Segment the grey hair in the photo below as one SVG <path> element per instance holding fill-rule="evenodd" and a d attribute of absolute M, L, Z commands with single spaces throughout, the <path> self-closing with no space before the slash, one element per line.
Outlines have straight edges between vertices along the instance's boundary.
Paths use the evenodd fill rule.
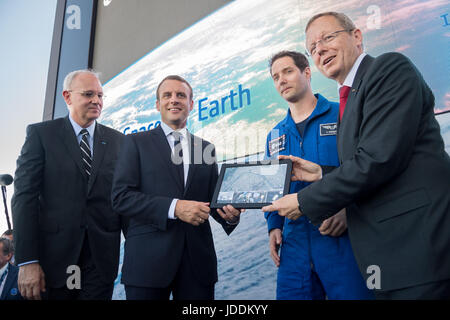
<path fill-rule="evenodd" d="M 80 74 L 85 73 L 94 75 L 100 82 L 99 76 L 100 78 L 100 73 L 93 71 L 95 70 L 89 69 L 84 69 L 82 70 L 77 70 L 73 71 L 66 75 L 63 85 L 63 91 L 65 91 L 70 90 L 73 80 Z"/>
<path fill-rule="evenodd" d="M 5 256 L 9 254 L 13 254 L 14 252 L 13 242 L 10 239 L 6 238 L 0 238 L 0 243 L 3 243 L 3 249 L 2 247 L 3 255 Z"/>
<path fill-rule="evenodd" d="M 356 27 L 352 20 L 346 15 L 342 13 L 334 12 L 330 11 L 328 12 L 324 12 L 314 15 L 308 22 L 306 26 L 305 31 L 306 32 L 312 23 L 313 22 L 317 19 L 324 16 L 333 16 L 345 30 L 352 30 L 356 29 Z"/>

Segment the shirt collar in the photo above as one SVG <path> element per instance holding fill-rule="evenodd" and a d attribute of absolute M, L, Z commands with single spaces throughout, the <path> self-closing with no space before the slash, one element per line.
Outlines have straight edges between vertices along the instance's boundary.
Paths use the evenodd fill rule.
<path fill-rule="evenodd" d="M 172 132 L 176 131 L 180 133 L 183 137 L 184 138 L 186 138 L 187 133 L 187 129 L 188 128 L 184 127 L 181 129 L 175 130 L 170 127 L 162 121 L 161 121 L 160 125 L 166 137 L 167 138 Z"/>
<path fill-rule="evenodd" d="M 345 79 L 342 85 L 341 86 L 338 82 L 338 91 L 339 93 L 339 89 L 343 86 L 347 86 L 352 87 L 356 74 L 357 71 L 363 59 L 367 54 L 368 53 L 362 52 L 364 53 L 360 54 L 353 65 L 353 66 Z"/>
<path fill-rule="evenodd" d="M 76 122 L 75 122 L 69 114 L 69 119 L 71 123 L 74 130 L 76 136 L 78 137 L 78 136 L 83 128 Z M 92 137 L 94 136 L 96 121 L 94 121 L 89 127 L 85 128 L 88 132 L 90 137 Z"/>
<path fill-rule="evenodd" d="M 0 270 L 0 278 L 4 273 L 4 271 L 5 273 L 8 267 L 9 263 L 9 262 L 7 262 Z"/>

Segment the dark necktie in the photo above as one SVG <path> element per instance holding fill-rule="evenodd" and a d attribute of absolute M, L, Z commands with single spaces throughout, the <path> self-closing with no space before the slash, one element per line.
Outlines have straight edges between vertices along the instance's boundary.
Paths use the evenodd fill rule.
<path fill-rule="evenodd" d="M 174 158 L 178 160 L 180 156 L 181 158 L 181 163 L 174 163 L 177 168 L 178 173 L 180 177 L 182 185 L 184 189 L 184 173 L 183 156 L 183 152 L 180 140 L 181 136 L 180 132 L 173 131 L 172 134 L 174 138 Z"/>
<path fill-rule="evenodd" d="M 80 146 L 82 154 L 83 165 L 89 179 L 91 173 L 92 163 L 91 149 L 90 148 L 88 138 L 89 134 L 87 130 L 86 129 L 82 129 L 80 133 L 81 135 L 82 133 L 82 138 L 80 144 Z"/>
<path fill-rule="evenodd" d="M 348 97 L 351 87 L 347 86 L 342 86 L 339 90 L 340 99 L 339 108 L 339 112 L 340 118 L 338 119 L 342 120 L 342 118 L 347 101 Z"/>

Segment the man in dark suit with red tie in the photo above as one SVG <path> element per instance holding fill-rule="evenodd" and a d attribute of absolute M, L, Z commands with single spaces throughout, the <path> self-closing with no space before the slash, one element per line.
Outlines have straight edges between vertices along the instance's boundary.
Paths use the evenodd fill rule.
<path fill-rule="evenodd" d="M 267 211 L 275 210 L 291 219 L 295 219 L 304 214 L 315 224 L 319 224 L 341 208 L 346 206 L 349 235 L 360 270 L 374 289 L 377 299 L 442 299 L 450 297 L 450 192 L 450 159 L 444 148 L 439 126 L 434 115 L 434 96 L 419 72 L 409 59 L 398 53 L 387 53 L 375 58 L 365 54 L 363 48 L 362 33 L 346 15 L 340 13 L 326 12 L 312 17 L 306 26 L 306 46 L 317 68 L 328 78 L 336 80 L 340 88 L 341 114 L 337 138 L 340 167 L 322 177 L 322 170 L 319 166 L 299 158 L 291 157 L 294 162 L 294 179 L 317 181 L 293 196 L 289 195 L 263 209 Z"/>
<path fill-rule="evenodd" d="M 112 210 L 110 197 L 114 168 L 123 135 L 117 131 L 95 122 L 101 113 L 103 105 L 103 90 L 97 74 L 89 70 L 78 70 L 70 73 L 65 77 L 63 95 L 69 110 L 68 117 L 35 124 L 28 126 L 26 139 L 18 159 L 14 182 L 15 191 L 12 201 L 12 213 L 14 224 L 14 238 L 16 249 L 16 264 L 20 267 L 18 282 L 20 291 L 26 299 L 81 299 L 110 300 L 112 296 L 113 286 L 118 270 L 120 244 L 121 220 Z"/>
<path fill-rule="evenodd" d="M 172 75 L 162 80 L 157 89 L 156 109 L 161 113 L 161 125 L 152 130 L 126 136 L 118 161 L 114 177 L 112 198 L 114 210 L 131 220 L 126 238 L 124 260 L 122 268 L 122 282 L 125 286 L 127 300 L 167 300 L 172 295 L 174 300 L 214 300 L 214 286 L 217 279 L 217 260 L 209 220 L 210 215 L 220 223 L 227 234 L 231 233 L 239 221 L 240 211 L 229 206 L 217 210 L 210 210 L 209 206 L 218 177 L 214 145 L 189 133 L 186 128 L 187 119 L 193 108 L 193 92 L 188 82 L 180 76 Z"/>

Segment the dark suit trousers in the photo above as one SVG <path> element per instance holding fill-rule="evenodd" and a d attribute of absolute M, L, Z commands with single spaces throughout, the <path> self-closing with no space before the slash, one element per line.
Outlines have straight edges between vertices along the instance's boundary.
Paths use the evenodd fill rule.
<path fill-rule="evenodd" d="M 83 246 L 80 255 L 78 265 L 80 267 L 81 277 L 81 289 L 69 289 L 65 286 L 61 288 L 46 288 L 47 292 L 44 295 L 44 299 L 53 300 L 111 300 L 113 291 L 114 283 L 105 283 L 101 278 L 99 271 L 95 266 L 92 257 L 87 234 L 86 232 L 83 243 Z"/>
<path fill-rule="evenodd" d="M 379 293 L 375 292 L 376 299 L 379 300 L 450 300 L 450 280 L 444 280 L 407 288 L 403 289 L 395 290 Z"/>
<path fill-rule="evenodd" d="M 127 300 L 169 300 L 171 293 L 174 300 L 214 300 L 214 284 L 207 286 L 202 285 L 196 278 L 193 272 L 191 264 L 189 260 L 186 244 L 185 246 L 180 266 L 174 279 L 168 288 L 159 288 L 137 287 L 125 285 L 126 297 Z"/>

